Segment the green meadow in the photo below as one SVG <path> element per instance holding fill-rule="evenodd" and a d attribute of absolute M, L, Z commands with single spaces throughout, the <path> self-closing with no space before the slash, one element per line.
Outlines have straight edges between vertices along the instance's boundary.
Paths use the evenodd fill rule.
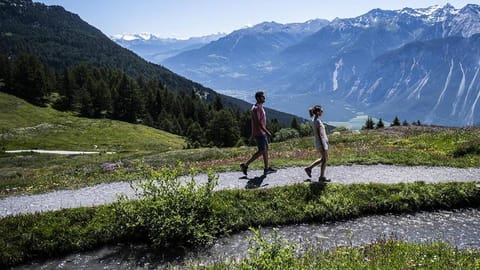
<path fill-rule="evenodd" d="M 133 166 L 141 159 L 157 169 L 176 166 L 179 161 L 187 167 L 195 167 L 201 171 L 211 169 L 218 172 L 238 170 L 238 164 L 255 151 L 255 147 L 211 148 L 185 149 L 186 143 L 182 137 L 141 125 L 134 125 L 118 121 L 81 118 L 49 108 L 41 108 L 33 106 L 20 99 L 0 93 L 0 124 L 1 128 L 0 149 L 11 150 L 32 149 L 57 150 L 100 151 L 95 155 L 75 155 L 71 156 L 48 154 L 22 153 L 14 154 L 0 152 L 0 196 L 44 192 L 58 189 L 75 188 L 111 181 L 126 181 L 132 178 L 126 175 L 124 179 L 118 179 L 116 175 L 105 169 L 108 164 L 121 164 L 125 166 Z M 480 128 L 455 128 L 420 126 L 392 127 L 379 130 L 350 131 L 342 129 L 329 135 L 331 145 L 329 165 L 356 164 L 391 164 L 412 166 L 416 165 L 466 167 L 480 167 Z M 316 158 L 318 153 L 312 148 L 312 137 L 304 137 L 271 144 L 270 156 L 274 167 L 304 166 Z M 251 166 L 258 169 L 262 166 L 262 162 L 255 162 Z"/>
<path fill-rule="evenodd" d="M 32 105 L 22 100 L 0 92 L 0 107 L 1 147 L 6 150 L 19 149 L 69 150 L 85 151 L 122 152 L 163 152 L 176 149 L 182 149 L 185 143 L 181 137 L 142 125 L 134 125 L 123 122 L 105 119 L 90 119 L 76 117 L 70 113 L 61 112 L 48 107 L 42 108 Z"/>
<path fill-rule="evenodd" d="M 34 260 L 41 260 L 74 252 L 90 250 L 109 244 L 142 242 L 150 244 L 154 248 L 195 248 L 209 243 L 218 236 L 253 227 L 283 225 L 301 222 L 322 222 L 350 219 L 374 214 L 405 213 L 443 209 L 479 208 L 480 192 L 476 183 L 463 183 L 355 184 L 351 185 L 306 183 L 269 189 L 213 191 L 217 172 L 238 170 L 238 164 L 255 151 L 255 147 L 185 149 L 186 144 L 183 138 L 156 129 L 109 120 L 87 119 L 45 108 L 35 107 L 19 99 L 0 93 L 0 150 L 30 149 L 96 151 L 100 153 L 91 155 L 63 155 L 28 153 L 0 153 L 0 197 L 82 187 L 111 181 L 129 181 L 140 178 L 148 180 L 139 188 L 142 199 L 132 201 L 121 199 L 115 203 L 96 207 L 72 209 L 12 217 L 0 218 L 0 266 L 9 266 Z M 227 262 L 209 266 L 191 266 L 196 269 L 381 269 L 392 267 L 396 269 L 456 269 L 480 269 L 479 251 L 459 251 L 442 243 L 422 244 L 411 244 L 394 241 L 379 242 L 359 248 L 347 247 L 325 252 L 310 251 L 305 256 L 296 256 L 290 243 L 281 242 L 273 236 L 273 241 L 256 236 L 257 246 L 251 248 L 251 258 L 232 264 Z M 387 164 L 411 166 L 419 165 L 461 167 L 480 167 L 480 128 L 455 128 L 424 126 L 408 126 L 365 131 L 352 131 L 340 129 L 330 134 L 330 165 L 361 164 Z M 272 165 L 276 167 L 305 166 L 318 156 L 312 146 L 312 137 L 304 137 L 271 144 Z M 181 175 L 188 174 L 190 168 L 209 173 L 210 184 L 200 188 L 192 184 L 180 185 L 176 180 Z M 261 168 L 261 161 L 256 161 L 250 168 Z M 118 166 L 114 171 L 108 166 Z"/>

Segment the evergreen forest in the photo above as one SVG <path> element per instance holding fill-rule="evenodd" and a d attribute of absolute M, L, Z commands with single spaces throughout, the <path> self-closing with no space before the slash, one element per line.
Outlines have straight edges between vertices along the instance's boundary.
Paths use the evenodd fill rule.
<path fill-rule="evenodd" d="M 38 106 L 50 106 L 61 111 L 69 111 L 78 116 L 90 118 L 106 118 L 138 124 L 142 124 L 183 136 L 188 139 L 188 147 L 212 146 L 227 147 L 248 144 L 250 136 L 250 115 L 248 111 L 224 106 L 221 96 L 216 95 L 214 102 L 207 102 L 200 94 L 193 91 L 189 94 L 171 90 L 157 80 L 140 77 L 133 78 L 123 72 L 111 68 L 94 66 L 90 64 L 80 64 L 57 71 L 49 70 L 36 56 L 29 54 L 21 54 L 14 58 L 0 56 L 0 91 L 14 95 Z M 282 125 L 275 119 L 271 119 L 268 124 L 270 130 L 275 133 L 281 129 Z"/>

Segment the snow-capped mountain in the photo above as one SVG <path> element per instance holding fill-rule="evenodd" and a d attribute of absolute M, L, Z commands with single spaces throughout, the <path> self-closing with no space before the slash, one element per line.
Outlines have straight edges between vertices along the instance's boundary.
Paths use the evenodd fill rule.
<path fill-rule="evenodd" d="M 454 36 L 441 39 L 410 43 L 397 50 L 391 51 L 375 59 L 363 76 L 350 86 L 350 91 L 346 94 L 347 99 L 365 111 L 381 115 L 391 119 L 398 114 L 406 116 L 411 115 L 427 123 L 438 123 L 451 126 L 480 124 L 480 34 L 476 34 L 468 38 Z"/>
<path fill-rule="evenodd" d="M 251 27 L 238 30 L 216 41 L 210 43 L 198 49 L 187 51 L 165 60 L 161 63 L 171 69 L 177 70 L 180 74 L 190 78 L 201 78 L 200 81 L 206 85 L 215 85 L 216 88 L 224 89 L 234 86 L 235 89 L 244 88 L 255 87 L 254 82 L 258 82 L 265 73 L 270 71 L 272 58 L 286 48 L 297 43 L 307 36 L 317 31 L 329 23 L 327 20 L 316 19 L 308 21 L 304 23 L 286 24 L 281 24 L 273 22 L 265 22 Z"/>
<path fill-rule="evenodd" d="M 410 42 L 427 40 L 459 35 L 466 37 L 480 32 L 480 25 L 479 16 L 471 11 L 475 7 L 478 13 L 479 6 L 470 5 L 458 11 L 448 4 L 443 7 L 436 6 L 424 9 L 415 10 L 406 8 L 398 11 L 387 11 L 376 9 L 356 18 L 348 19 L 336 19 L 332 23 L 301 42 L 285 50 L 280 56 L 285 56 L 280 61 L 289 61 L 298 64 L 308 62 L 310 58 L 317 64 L 326 64 L 332 67 L 337 67 L 341 64 L 345 73 L 345 67 L 349 62 L 354 70 L 348 75 L 342 73 L 346 79 L 357 74 L 361 74 L 365 67 L 375 58 L 387 51 L 399 48 Z M 329 70 L 332 73 L 340 70 L 336 69 Z"/>
<path fill-rule="evenodd" d="M 480 121 L 480 105 L 475 100 L 480 89 L 477 75 L 480 62 L 478 51 L 478 33 L 480 33 L 480 7 L 476 5 L 468 5 L 461 9 L 456 9 L 447 4 L 443 7 L 436 6 L 420 10 L 404 9 L 380 20 L 381 16 L 373 16 L 376 21 L 387 26 L 374 32 L 390 33 L 381 38 L 383 45 L 370 44 L 367 48 L 378 53 L 373 58 L 363 57 L 362 61 L 368 62 L 367 66 L 359 64 L 351 65 L 347 68 L 354 68 L 357 75 L 344 70 L 332 69 L 332 85 L 338 85 L 338 91 L 334 96 L 347 101 L 359 110 L 382 117 L 391 118 L 396 114 L 410 120 L 418 119 L 426 123 L 460 126 L 465 125 L 478 125 Z M 336 54 L 343 64 L 349 59 L 347 54 Z M 398 47 L 385 48 L 389 41 L 395 41 Z M 340 78 L 338 74 L 347 75 L 345 81 L 334 81 Z M 411 35 L 399 35 L 403 31 Z M 370 23 L 367 29 L 374 29 Z M 325 92 L 330 92 L 326 87 Z"/>
<path fill-rule="evenodd" d="M 149 33 L 142 33 L 138 34 L 120 34 L 112 36 L 111 35 L 111 39 L 117 42 L 125 42 L 125 44 L 128 44 L 128 42 L 135 41 L 145 41 L 157 39 L 157 40 L 160 39 L 160 38 L 153 34 Z"/>
<path fill-rule="evenodd" d="M 264 22 L 250 27 L 235 31 L 235 32 L 239 32 L 245 35 L 248 34 L 255 34 L 278 33 L 282 32 L 294 35 L 296 34 L 304 36 L 316 32 L 329 22 L 326 20 L 317 19 L 313 20 L 310 20 L 303 23 L 296 23 L 282 24 L 274 22 Z"/>
<path fill-rule="evenodd" d="M 217 40 L 226 35 L 221 33 L 198 37 L 194 37 L 187 39 L 163 38 L 151 33 L 142 33 L 138 34 L 120 34 L 109 37 L 118 44 L 135 52 L 143 58 L 154 63 L 159 63 L 165 59 L 176 55 L 184 51 L 202 47 L 210 42 Z"/>
<path fill-rule="evenodd" d="M 319 103 L 326 108 L 325 120 L 339 120 L 353 118 L 356 113 L 364 112 L 378 118 L 388 119 L 395 115 L 405 120 L 459 126 L 480 124 L 479 75 L 480 60 L 477 49 L 480 30 L 480 5 L 470 4 L 458 9 L 448 4 L 414 9 L 408 7 L 398 10 L 387 10 L 375 9 L 355 18 L 337 19 L 332 21 L 316 20 L 304 23 L 283 25 L 273 22 L 266 22 L 249 28 L 241 29 L 196 49 L 183 52 L 162 62 L 165 66 L 182 75 L 219 91 L 223 89 L 253 92 L 258 89 L 263 89 L 269 93 L 269 106 L 305 117 L 308 106 Z"/>

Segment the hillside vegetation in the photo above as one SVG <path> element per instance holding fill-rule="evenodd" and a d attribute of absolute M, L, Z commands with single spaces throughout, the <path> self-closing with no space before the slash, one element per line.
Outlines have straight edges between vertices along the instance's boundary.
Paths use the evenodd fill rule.
<path fill-rule="evenodd" d="M 9 67 L 1 59 L 3 55 L 9 59 L 14 59 L 23 54 L 33 55 L 51 71 L 62 73 L 65 69 L 74 67 L 82 64 L 119 71 L 135 79 L 142 78 L 147 81 L 153 80 L 158 81 L 161 86 L 173 92 L 189 95 L 193 92 L 198 93 L 210 104 L 214 102 L 218 96 L 227 108 L 238 110 L 247 110 L 252 106 L 248 102 L 218 93 L 213 90 L 179 75 L 161 66 L 146 61 L 134 53 L 122 47 L 111 40 L 98 29 L 84 21 L 76 14 L 71 13 L 60 6 L 49 6 L 29 0 L 0 0 L 0 80 L 4 78 L 2 73 Z M 296 116 L 271 109 L 265 109 L 270 117 L 278 119 L 280 123 L 287 124 Z"/>
<path fill-rule="evenodd" d="M 128 151 L 150 151 L 161 152 L 176 149 L 180 149 L 185 145 L 185 141 L 179 136 L 163 131 L 141 125 L 136 125 L 123 122 L 105 119 L 91 119 L 76 117 L 70 113 L 60 112 L 50 108 L 43 108 L 31 105 L 23 100 L 0 92 L 0 107 L 1 147 L 6 150 L 23 149 L 66 150 L 91 151 L 113 151 L 117 152 Z"/>

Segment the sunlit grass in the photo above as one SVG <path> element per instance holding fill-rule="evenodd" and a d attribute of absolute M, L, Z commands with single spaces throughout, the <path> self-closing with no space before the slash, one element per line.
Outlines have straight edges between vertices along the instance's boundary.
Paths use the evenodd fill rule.
<path fill-rule="evenodd" d="M 128 180 L 119 178 L 103 167 L 105 163 L 120 163 L 132 166 L 140 159 L 157 168 L 175 166 L 180 160 L 188 167 L 195 167 L 202 171 L 212 168 L 216 172 L 239 170 L 239 164 L 245 161 L 256 151 L 256 147 L 183 149 L 185 141 L 178 136 L 141 125 L 134 125 L 112 120 L 96 120 L 80 118 L 48 108 L 38 108 L 12 96 L 0 93 L 0 148 L 11 149 L 37 148 L 54 150 L 113 151 L 117 154 L 69 156 L 25 153 L 17 154 L 8 154 L 0 152 L 0 196 L 81 187 L 106 182 Z M 480 128 L 452 128 L 412 126 L 408 127 L 392 127 L 379 130 L 347 131 L 330 134 L 329 165 L 360 164 L 381 164 L 465 167 L 480 167 Z M 271 165 L 278 168 L 294 166 L 304 166 L 319 156 L 314 149 L 312 136 L 270 144 L 270 155 Z M 249 166 L 256 170 L 264 165 L 260 159 Z"/>
<path fill-rule="evenodd" d="M 130 150 L 111 155 L 65 156 L 24 153 L 20 154 L 0 154 L 0 196 L 22 192 L 28 193 L 92 185 L 97 183 L 115 181 L 124 181 L 102 167 L 104 163 L 122 162 L 132 167 L 135 160 L 142 159 L 156 168 L 171 167 L 182 161 L 186 167 L 195 167 L 202 171 L 212 168 L 215 172 L 239 170 L 239 164 L 245 161 L 256 151 L 256 147 L 182 149 L 167 151 L 162 144 L 165 138 L 150 138 L 152 143 L 158 142 L 159 146 L 149 146 L 140 139 L 136 141 L 132 137 L 131 142 L 134 146 L 123 146 Z M 362 164 L 381 164 L 465 167 L 480 167 L 480 128 L 405 127 L 397 127 L 382 130 L 336 133 L 330 135 L 330 156 L 329 165 Z M 270 145 L 270 159 L 273 166 L 279 168 L 294 166 L 304 166 L 317 158 L 318 154 L 312 147 L 312 137 L 304 137 Z M 252 169 L 260 168 L 264 165 L 260 159 L 250 165 Z M 108 142 L 113 145 L 115 140 L 105 137 Z"/>
<path fill-rule="evenodd" d="M 62 150 L 125 152 L 133 151 L 138 152 L 160 152 L 184 148 L 185 142 L 181 137 L 159 130 L 142 125 L 135 125 L 123 122 L 106 119 L 91 119 L 76 117 L 69 113 L 61 112 L 48 108 L 40 108 L 32 105 L 22 100 L 0 92 L 0 149 L 8 150 L 27 149 Z"/>

